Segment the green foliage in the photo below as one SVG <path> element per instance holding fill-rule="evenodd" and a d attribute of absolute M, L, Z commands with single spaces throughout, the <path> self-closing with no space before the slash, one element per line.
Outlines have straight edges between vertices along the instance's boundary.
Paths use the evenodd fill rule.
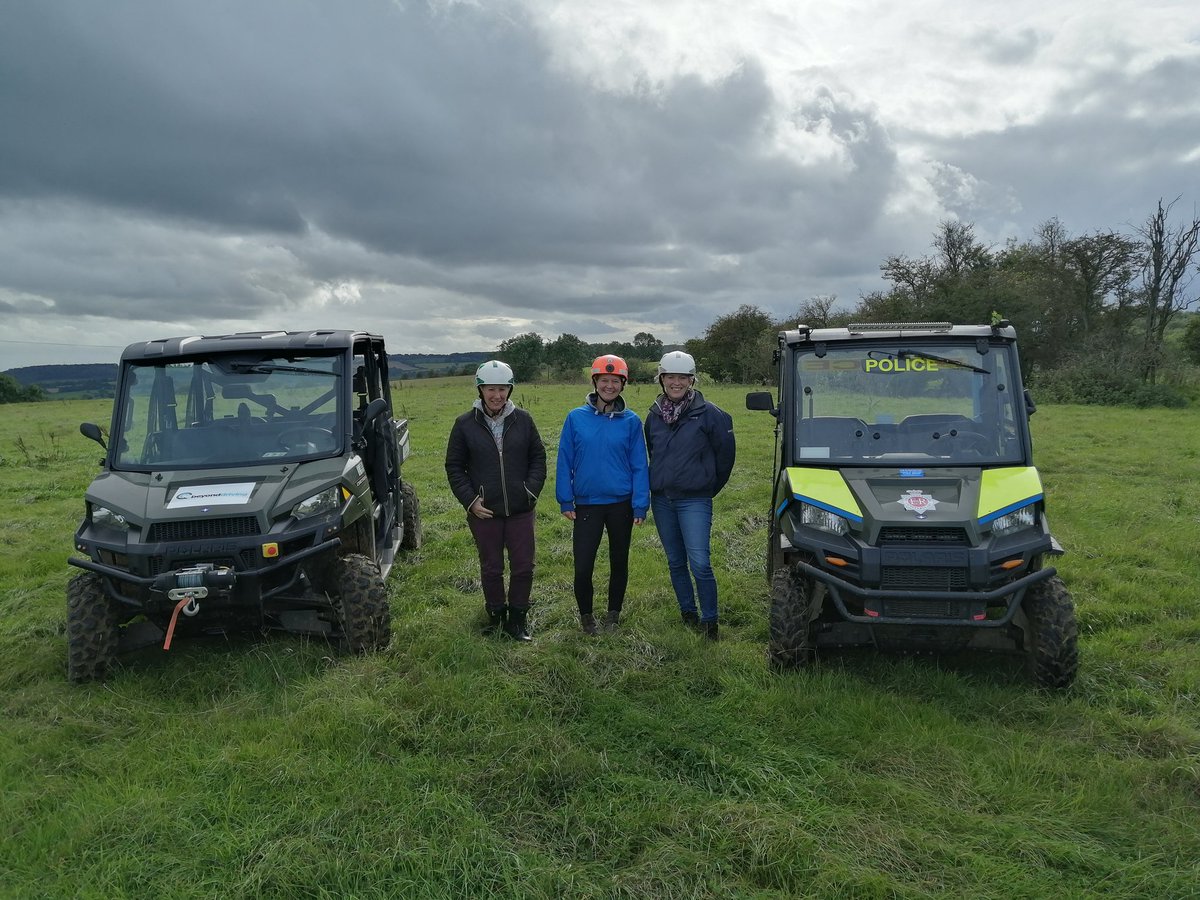
<path fill-rule="evenodd" d="M 1068 356 L 1055 368 L 1035 368 L 1027 377 L 1028 385 L 1039 402 L 1088 404 L 1120 406 L 1181 408 L 1188 405 L 1188 399 L 1177 387 L 1164 383 L 1148 384 L 1142 380 L 1135 356 L 1119 351 L 1098 351 Z"/>
<path fill-rule="evenodd" d="M 1181 346 L 1188 361 L 1194 365 L 1200 366 L 1200 314 L 1193 314 L 1189 316 L 1182 335 Z"/>
<path fill-rule="evenodd" d="M 577 381 L 581 370 L 590 363 L 593 357 L 589 345 L 573 334 L 565 333 L 546 344 L 544 357 L 552 377 L 567 381 Z"/>
<path fill-rule="evenodd" d="M 686 342 L 687 351 L 695 357 L 698 368 L 713 380 L 746 384 L 766 384 L 771 382 L 776 374 L 772 355 L 776 345 L 777 326 L 770 316 L 758 307 L 743 304 L 734 312 L 718 318 L 708 327 L 703 338 Z"/>
<path fill-rule="evenodd" d="M 25 386 L 10 375 L 0 372 L 0 404 L 35 402 L 44 399 L 44 395 L 42 389 L 36 385 Z"/>
<path fill-rule="evenodd" d="M 183 641 L 134 653 L 107 683 L 73 688 L 65 679 L 64 598 L 72 540 L 99 448 L 75 432 L 79 420 L 108 421 L 111 403 L 46 403 L 0 411 L 0 455 L 12 458 L 17 436 L 56 433 L 63 456 L 44 467 L 0 466 L 0 717 L 0 829 L 0 894 L 17 897 L 998 897 L 1182 897 L 1200 894 L 1195 799 L 1199 794 L 1200 603 L 1193 528 L 1200 517 L 1200 412 L 1043 405 L 1032 423 L 1051 521 L 1068 554 L 1055 562 L 1078 603 L 1083 665 L 1077 686 L 1064 698 L 1038 694 L 1008 658 L 827 653 L 813 672 L 776 677 L 765 666 L 767 588 L 763 568 L 773 446 L 771 417 L 743 409 L 744 387 L 706 386 L 705 392 L 734 416 L 739 463 L 716 505 L 713 550 L 722 603 L 723 641 L 709 646 L 682 628 L 652 522 L 635 530 L 629 598 L 621 634 L 592 641 L 578 633 L 573 603 L 570 529 L 547 490 L 539 507 L 532 646 L 483 638 L 476 556 L 461 510 L 445 485 L 442 453 L 452 418 L 475 398 L 469 377 L 396 384 L 397 402 L 411 422 L 414 453 L 404 468 L 421 496 L 426 544 L 398 562 L 388 585 L 396 632 L 389 650 L 365 657 L 341 657 L 320 640 L 254 635 Z M 562 416 L 578 402 L 578 386 L 520 385 L 515 399 L 535 416 L 553 455 Z M 634 383 L 625 392 L 633 409 L 648 408 L 655 386 Z M 602 552 L 596 580 L 601 597 L 607 573 Z"/>
<path fill-rule="evenodd" d="M 541 335 L 531 332 L 519 335 L 501 342 L 497 350 L 497 356 L 512 368 L 517 382 L 531 382 L 538 379 L 545 352 L 545 348 Z"/>

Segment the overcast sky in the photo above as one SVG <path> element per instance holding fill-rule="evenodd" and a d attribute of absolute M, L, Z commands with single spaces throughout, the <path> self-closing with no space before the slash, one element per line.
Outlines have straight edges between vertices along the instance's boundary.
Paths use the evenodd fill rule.
<path fill-rule="evenodd" d="M 644 330 L 669 343 L 700 335 L 713 319 L 748 302 L 782 318 L 814 295 L 836 294 L 846 306 L 880 286 L 879 265 L 890 254 L 924 255 L 943 219 L 970 221 L 985 244 L 1030 238 L 1036 225 L 1056 215 L 1071 234 L 1130 227 L 1176 196 L 1188 218 L 1200 198 L 1200 12 L 1194 0 L 1068 0 L 982 4 L 928 0 L 807 3 L 785 0 L 0 0 L 0 369 L 50 362 L 111 362 L 130 341 L 181 334 L 328 327 L 380 330 L 394 353 L 488 350 L 517 333 L 575 334 L 588 341 L 627 340 Z"/>

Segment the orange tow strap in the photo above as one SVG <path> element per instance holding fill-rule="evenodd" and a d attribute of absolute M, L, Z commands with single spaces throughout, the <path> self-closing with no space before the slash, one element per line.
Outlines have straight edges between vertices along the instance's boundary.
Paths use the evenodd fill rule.
<path fill-rule="evenodd" d="M 163 647 L 164 651 L 169 650 L 179 614 L 185 606 L 194 601 L 193 597 L 189 595 L 180 600 L 175 607 L 166 633 L 165 641 Z"/>

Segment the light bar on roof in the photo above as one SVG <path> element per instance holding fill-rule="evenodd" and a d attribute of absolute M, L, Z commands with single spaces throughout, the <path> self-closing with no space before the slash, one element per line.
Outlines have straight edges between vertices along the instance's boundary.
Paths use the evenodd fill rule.
<path fill-rule="evenodd" d="M 907 323 L 855 323 L 847 326 L 848 332 L 857 333 L 875 331 L 894 331 L 898 330 L 909 331 L 949 332 L 953 327 L 952 323 L 946 322 L 909 322 Z"/>

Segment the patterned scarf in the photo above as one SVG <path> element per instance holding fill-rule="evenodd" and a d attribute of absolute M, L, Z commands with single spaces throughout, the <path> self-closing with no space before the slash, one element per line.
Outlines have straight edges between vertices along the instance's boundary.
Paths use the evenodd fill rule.
<path fill-rule="evenodd" d="M 665 393 L 659 396 L 657 405 L 660 416 L 668 426 L 674 425 L 684 411 L 688 408 L 695 396 L 695 389 L 689 388 L 686 394 L 677 402 L 669 399 Z"/>
<path fill-rule="evenodd" d="M 483 412 L 485 422 L 490 429 L 498 450 L 503 452 L 503 442 L 504 420 L 514 411 L 515 407 L 511 400 L 507 400 L 502 410 L 496 416 L 491 416 L 480 398 L 473 403 L 475 408 Z"/>

